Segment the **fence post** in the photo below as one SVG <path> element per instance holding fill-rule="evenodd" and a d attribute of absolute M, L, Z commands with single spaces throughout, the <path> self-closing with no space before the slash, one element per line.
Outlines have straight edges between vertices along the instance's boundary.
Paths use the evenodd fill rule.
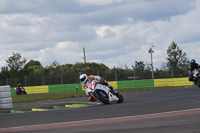
<path fill-rule="evenodd" d="M 61 71 L 61 84 L 63 84 L 63 75 Z"/>
<path fill-rule="evenodd" d="M 114 66 L 115 74 L 115 79 L 117 82 L 117 70 Z"/>
<path fill-rule="evenodd" d="M 173 79 L 173 65 L 171 65 L 171 76 Z"/>
<path fill-rule="evenodd" d="M 44 75 L 42 73 L 42 85 L 44 85 Z"/>
<path fill-rule="evenodd" d="M 98 68 L 96 68 L 97 72 L 98 77 L 100 75 L 99 72 Z"/>
<path fill-rule="evenodd" d="M 24 84 L 26 87 L 26 76 L 23 78 L 25 78 L 24 80 Z"/>
<path fill-rule="evenodd" d="M 134 80 L 136 80 L 135 73 L 135 67 L 132 65 L 134 77 Z"/>
<path fill-rule="evenodd" d="M 8 77 L 6 75 L 6 85 L 8 85 Z"/>
<path fill-rule="evenodd" d="M 79 77 L 82 73 L 82 72 L 80 68 L 78 68 L 79 72 Z"/>

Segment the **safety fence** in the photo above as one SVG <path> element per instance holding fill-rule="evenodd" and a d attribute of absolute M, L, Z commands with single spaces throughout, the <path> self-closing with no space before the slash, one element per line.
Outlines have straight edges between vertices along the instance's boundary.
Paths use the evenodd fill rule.
<path fill-rule="evenodd" d="M 27 93 L 27 94 L 31 94 L 44 93 L 59 92 L 74 91 L 82 91 L 82 84 L 78 83 L 79 84 L 64 84 L 56 85 L 40 86 L 36 86 L 24 87 Z M 11 88 L 11 94 L 15 94 L 16 91 L 15 88 Z"/>
<path fill-rule="evenodd" d="M 172 78 L 168 79 L 154 79 L 140 80 L 136 80 L 118 81 L 113 81 L 107 82 L 117 89 L 134 88 L 154 87 L 158 87 L 175 86 L 188 86 L 193 85 L 193 82 L 188 81 L 188 78 Z M 81 91 L 84 90 L 82 84 L 78 83 L 74 84 L 66 84 L 54 85 L 40 86 L 36 86 L 24 87 L 28 95 L 29 94 L 45 93 L 58 92 L 77 91 Z M 11 88 L 11 94 L 15 94 L 15 88 Z"/>
<path fill-rule="evenodd" d="M 178 78 L 164 79 L 155 79 L 154 82 L 154 87 L 158 87 L 171 86 L 187 86 L 192 85 L 195 83 L 188 81 L 188 77 L 184 78 Z"/>
<path fill-rule="evenodd" d="M 122 81 L 118 81 L 117 85 L 119 86 L 117 87 L 118 89 L 129 88 L 137 88 L 150 87 L 154 87 L 154 80 L 153 79 L 150 79 L 146 80 L 136 80 Z"/>

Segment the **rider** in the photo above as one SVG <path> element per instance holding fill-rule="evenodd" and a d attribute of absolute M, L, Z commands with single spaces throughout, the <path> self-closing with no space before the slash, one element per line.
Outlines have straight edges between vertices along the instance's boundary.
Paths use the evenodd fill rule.
<path fill-rule="evenodd" d="M 190 74 L 189 77 L 189 81 L 193 81 L 193 73 L 192 73 L 194 70 L 199 68 L 199 64 L 197 63 L 196 62 L 193 58 L 190 63 L 189 74 Z"/>
<path fill-rule="evenodd" d="M 20 95 L 21 91 L 21 84 L 19 83 L 16 88 L 17 93 L 19 93 Z"/>
<path fill-rule="evenodd" d="M 117 90 L 105 81 L 107 80 L 104 80 L 104 78 L 100 76 L 91 75 L 87 76 L 86 74 L 82 74 L 81 76 L 80 74 L 80 79 L 81 83 L 85 84 L 83 86 L 85 89 L 86 94 L 89 95 L 87 93 L 88 85 L 94 80 L 98 81 L 96 82 L 98 83 L 106 86 L 110 88 L 113 93 L 119 93 L 116 91 Z M 92 102 L 96 101 L 97 100 L 90 95 L 88 99 L 88 100 Z"/>

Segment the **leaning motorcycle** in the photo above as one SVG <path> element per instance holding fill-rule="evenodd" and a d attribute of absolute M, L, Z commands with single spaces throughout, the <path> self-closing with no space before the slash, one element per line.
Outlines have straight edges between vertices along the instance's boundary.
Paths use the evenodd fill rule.
<path fill-rule="evenodd" d="M 110 89 L 106 86 L 101 84 L 96 83 L 96 81 L 92 81 L 92 82 L 93 83 L 89 84 L 87 93 L 89 94 L 87 95 L 91 95 L 96 99 L 100 101 L 105 104 L 110 104 L 111 102 L 115 102 L 122 103 L 124 100 L 123 96 L 121 94 L 117 93 L 112 93 Z"/>
<path fill-rule="evenodd" d="M 193 71 L 193 79 L 195 83 L 199 88 L 200 86 L 200 68 L 196 69 Z"/>

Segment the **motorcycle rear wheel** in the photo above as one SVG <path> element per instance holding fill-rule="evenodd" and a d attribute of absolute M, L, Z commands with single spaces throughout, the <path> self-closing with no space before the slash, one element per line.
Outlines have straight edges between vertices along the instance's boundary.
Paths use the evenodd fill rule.
<path fill-rule="evenodd" d="M 119 94 L 119 96 L 116 96 L 119 98 L 118 103 L 122 103 L 124 100 L 123 96 Z"/>
<path fill-rule="evenodd" d="M 16 95 L 20 95 L 20 92 L 18 91 L 16 91 Z"/>
<path fill-rule="evenodd" d="M 99 90 L 95 90 L 94 93 L 96 98 L 100 101 L 105 104 L 110 104 L 109 98 L 106 92 Z"/>
<path fill-rule="evenodd" d="M 198 78 L 197 81 L 197 86 L 200 87 L 200 78 Z"/>
<path fill-rule="evenodd" d="M 28 93 L 25 91 L 21 93 L 24 95 L 26 95 Z"/>

